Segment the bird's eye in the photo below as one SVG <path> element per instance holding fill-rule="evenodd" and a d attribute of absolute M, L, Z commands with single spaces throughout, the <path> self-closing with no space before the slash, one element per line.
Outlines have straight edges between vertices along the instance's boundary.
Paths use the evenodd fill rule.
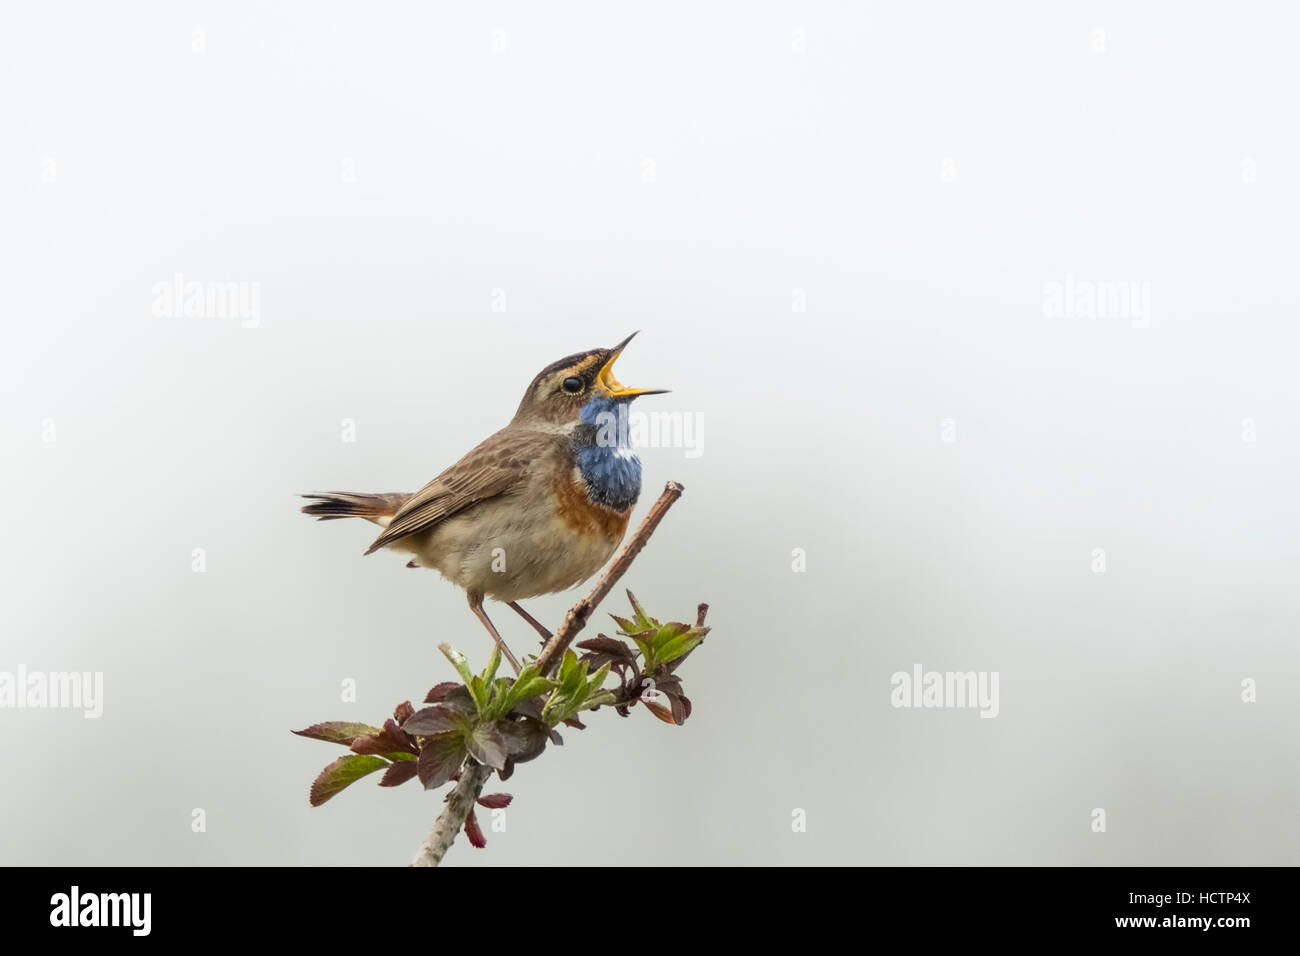
<path fill-rule="evenodd" d="M 576 394 L 582 391 L 584 386 L 582 380 L 577 377 L 568 377 L 562 383 L 562 390 L 571 394 Z"/>

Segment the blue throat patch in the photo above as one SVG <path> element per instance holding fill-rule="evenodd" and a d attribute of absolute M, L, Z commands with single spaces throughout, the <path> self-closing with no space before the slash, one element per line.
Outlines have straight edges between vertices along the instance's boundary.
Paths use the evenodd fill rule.
<path fill-rule="evenodd" d="M 580 414 L 581 427 L 575 430 L 577 464 L 585 482 L 589 498 L 598 503 L 620 511 L 630 508 L 637 501 L 641 487 L 641 462 L 632 450 L 627 432 L 626 404 L 602 397 L 593 397 L 582 408 Z"/>

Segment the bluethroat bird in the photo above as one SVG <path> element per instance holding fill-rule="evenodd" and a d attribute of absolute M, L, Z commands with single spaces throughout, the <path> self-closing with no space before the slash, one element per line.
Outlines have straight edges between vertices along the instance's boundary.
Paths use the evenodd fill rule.
<path fill-rule="evenodd" d="M 547 640 L 551 633 L 519 605 L 518 600 L 572 588 L 598 572 L 621 542 L 641 487 L 641 464 L 629 444 L 622 407 L 639 395 L 662 393 L 664 389 L 624 387 L 615 378 L 611 368 L 635 333 L 616 346 L 573 354 L 548 365 L 531 381 L 512 420 L 415 493 L 339 493 L 303 495 L 312 502 L 300 510 L 323 520 L 357 516 L 383 528 L 365 554 L 384 548 L 413 555 L 407 566 L 431 568 L 466 591 L 470 606 L 516 672 L 520 666 L 482 607 L 485 596 L 507 603 Z"/>

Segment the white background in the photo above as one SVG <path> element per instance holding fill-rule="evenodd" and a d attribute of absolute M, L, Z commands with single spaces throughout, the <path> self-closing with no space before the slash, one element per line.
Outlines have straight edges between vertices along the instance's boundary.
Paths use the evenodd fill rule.
<path fill-rule="evenodd" d="M 626 581 L 658 616 L 683 619 L 708 600 L 714 633 L 682 671 L 696 711 L 684 728 L 603 712 L 502 787 L 517 799 L 483 853 L 458 843 L 449 864 L 763 863 L 1294 864 L 1300 844 L 1296 735 L 1298 518 L 1296 16 L 1286 4 L 403 4 L 8 4 L 0 16 L 0 284 L 4 531 L 0 669 L 104 671 L 105 714 L 1 709 L 0 863 L 402 864 L 435 818 L 437 795 L 361 782 L 319 810 L 307 807 L 308 782 L 340 750 L 287 732 L 322 719 L 376 720 L 453 674 L 435 645 L 450 640 L 482 663 L 489 643 L 455 589 L 388 553 L 361 558 L 373 527 L 307 521 L 294 494 L 314 490 L 414 490 L 509 419 L 530 377 L 553 359 L 643 330 L 618 367 L 623 382 L 673 388 L 636 406 L 699 416 L 704 455 L 649 448 L 642 512 L 669 477 L 688 489 Z M 1001 714 L 891 708 L 890 674 L 914 666 L 1000 672 Z M 154 316 L 152 289 L 174 277 L 259 284 L 261 321 Z M 1049 315 L 1044 288 L 1065 280 L 1146 284 L 1150 319 Z M 492 613 L 513 644 L 528 647 L 532 633 L 502 607 Z M 534 600 L 532 612 L 554 624 L 576 594 Z M 340 701 L 343 680 L 357 681 L 358 703 Z M 1242 680 L 1257 681 L 1258 702 L 1241 702 Z"/>

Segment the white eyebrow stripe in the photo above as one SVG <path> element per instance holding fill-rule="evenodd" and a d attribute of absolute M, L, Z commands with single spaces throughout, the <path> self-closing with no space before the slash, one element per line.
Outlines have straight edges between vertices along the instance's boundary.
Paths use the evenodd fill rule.
<path fill-rule="evenodd" d="M 522 430 L 546 434 L 570 435 L 577 426 L 577 421 L 565 424 L 541 423 L 530 423 L 518 426 Z"/>

